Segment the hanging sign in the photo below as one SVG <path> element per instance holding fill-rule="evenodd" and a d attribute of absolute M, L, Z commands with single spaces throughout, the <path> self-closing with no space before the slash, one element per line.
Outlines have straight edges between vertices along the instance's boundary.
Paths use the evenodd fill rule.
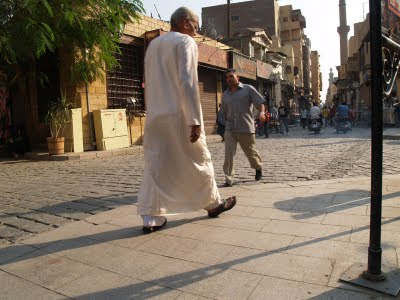
<path fill-rule="evenodd" d="M 235 52 L 230 52 L 231 54 L 231 65 L 233 69 L 235 69 L 240 77 L 256 80 L 257 76 L 257 66 L 256 61 L 240 54 Z"/>
<path fill-rule="evenodd" d="M 269 79 L 273 71 L 273 66 L 269 64 L 259 60 L 257 60 L 257 76 L 265 79 Z"/>

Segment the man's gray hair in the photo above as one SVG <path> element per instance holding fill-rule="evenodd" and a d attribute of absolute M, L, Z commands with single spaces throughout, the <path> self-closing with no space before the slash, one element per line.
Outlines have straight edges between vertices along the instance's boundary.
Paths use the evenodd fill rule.
<path fill-rule="evenodd" d="M 182 21 L 186 19 L 191 20 L 198 20 L 198 17 L 195 12 L 190 9 L 186 7 L 179 7 L 171 16 L 171 21 L 170 19 L 171 25 L 171 27 L 177 27 Z"/>

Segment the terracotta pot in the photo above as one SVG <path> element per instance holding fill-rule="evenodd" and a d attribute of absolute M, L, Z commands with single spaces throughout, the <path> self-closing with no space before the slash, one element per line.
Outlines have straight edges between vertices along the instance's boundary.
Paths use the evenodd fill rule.
<path fill-rule="evenodd" d="M 58 138 L 54 138 L 48 137 L 47 140 L 48 145 L 49 155 L 57 155 L 64 154 L 64 143 L 65 139 L 64 137 Z"/>

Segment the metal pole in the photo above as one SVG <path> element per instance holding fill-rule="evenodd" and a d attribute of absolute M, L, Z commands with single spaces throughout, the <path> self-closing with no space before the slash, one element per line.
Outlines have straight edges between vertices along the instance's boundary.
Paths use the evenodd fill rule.
<path fill-rule="evenodd" d="M 231 37 L 231 7 L 230 5 L 231 1 L 229 0 L 227 0 L 227 35 L 229 40 Z"/>
<path fill-rule="evenodd" d="M 383 154 L 383 104 L 382 75 L 383 71 L 382 50 L 382 37 L 381 19 L 382 13 L 381 0 L 369 0 L 370 10 L 370 26 L 371 60 L 371 75 L 372 121 L 372 127 L 371 132 L 372 136 L 371 175 L 371 198 L 370 239 L 368 251 L 368 269 L 363 274 L 364 278 L 377 281 L 384 280 L 386 276 L 382 273 L 381 266 L 382 253 L 381 244 L 381 227 L 382 205 L 382 176 Z"/>

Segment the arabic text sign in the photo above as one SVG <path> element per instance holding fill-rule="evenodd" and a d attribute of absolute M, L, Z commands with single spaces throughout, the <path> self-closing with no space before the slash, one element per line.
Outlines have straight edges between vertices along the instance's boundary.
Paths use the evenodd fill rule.
<path fill-rule="evenodd" d="M 257 76 L 265 79 L 269 79 L 271 75 L 273 70 L 273 66 L 262 61 L 257 60 Z"/>
<path fill-rule="evenodd" d="M 241 55 L 234 52 L 232 52 L 232 68 L 236 70 L 239 76 L 250 79 L 256 80 L 256 78 L 257 66 L 256 61 L 250 59 L 242 56 Z"/>

